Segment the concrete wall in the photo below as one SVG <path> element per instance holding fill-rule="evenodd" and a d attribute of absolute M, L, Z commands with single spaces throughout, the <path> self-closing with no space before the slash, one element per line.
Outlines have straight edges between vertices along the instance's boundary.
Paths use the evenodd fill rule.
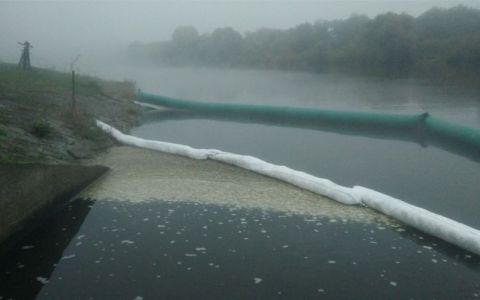
<path fill-rule="evenodd" d="M 38 224 L 38 221 L 54 211 L 54 208 L 68 200 L 107 171 L 108 167 L 97 166 L 59 165 L 26 164 L 0 164 L 0 245 L 15 234 Z"/>

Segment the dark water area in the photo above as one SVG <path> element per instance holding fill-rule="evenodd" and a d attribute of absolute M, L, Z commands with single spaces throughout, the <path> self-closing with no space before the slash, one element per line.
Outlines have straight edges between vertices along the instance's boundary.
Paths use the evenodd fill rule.
<path fill-rule="evenodd" d="M 138 203 L 78 199 L 58 215 L 25 239 L 20 247 L 0 268 L 0 299 L 256 299 L 474 299 L 480 297 L 480 261 L 479 257 L 413 230 L 399 226 L 346 222 L 334 219 L 277 212 L 184 202 L 154 201 Z"/>
<path fill-rule="evenodd" d="M 361 185 L 373 189 L 480 229 L 480 220 L 477 213 L 480 208 L 480 163 L 469 157 L 434 146 L 423 145 L 418 142 L 346 134 L 317 130 L 260 124 L 255 124 L 199 119 L 170 120 L 159 118 L 156 123 L 146 124 L 134 130 L 133 134 L 140 137 L 189 145 L 198 148 L 214 148 L 235 153 L 255 156 L 272 163 L 283 165 L 320 177 L 329 179 L 339 184 L 347 186 Z"/>

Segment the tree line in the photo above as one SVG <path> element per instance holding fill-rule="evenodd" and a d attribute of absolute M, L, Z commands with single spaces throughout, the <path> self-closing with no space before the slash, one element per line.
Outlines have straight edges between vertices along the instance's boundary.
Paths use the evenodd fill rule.
<path fill-rule="evenodd" d="M 264 28 L 242 34 L 230 27 L 216 29 L 210 33 L 201 34 L 192 26 L 177 27 L 173 33 L 171 40 L 147 44 L 135 42 L 129 46 L 128 52 L 131 57 L 161 64 L 180 66 L 193 65 L 200 66 L 268 68 L 292 70 L 304 70 L 316 72 L 342 72 L 399 78 L 411 76 L 437 78 L 444 80 L 462 80 L 480 83 L 480 10 L 463 6 L 459 6 L 448 9 L 432 8 L 416 18 L 407 14 L 385 13 L 372 18 L 362 15 L 353 15 L 346 20 L 319 21 L 312 23 L 305 23 L 286 30 Z"/>

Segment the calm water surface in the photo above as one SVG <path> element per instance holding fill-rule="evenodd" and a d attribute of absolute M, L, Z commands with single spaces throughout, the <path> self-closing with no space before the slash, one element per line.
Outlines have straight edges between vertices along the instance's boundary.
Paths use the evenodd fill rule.
<path fill-rule="evenodd" d="M 200 68 L 195 69 L 183 68 L 165 68 L 116 66 L 99 70 L 98 76 L 120 80 L 127 79 L 135 81 L 138 87 L 146 92 L 173 97 L 197 100 L 297 106 L 359 111 L 370 111 L 400 113 L 416 113 L 429 112 L 440 117 L 480 128 L 480 92 L 468 89 L 429 84 L 416 80 L 391 80 L 379 78 L 373 78 L 291 72 Z"/>
<path fill-rule="evenodd" d="M 408 228 L 351 222 L 328 218 L 184 202 L 180 203 L 159 200 L 134 204 L 116 201 L 96 201 L 79 199 L 44 226 L 25 239 L 0 272 L 0 298 L 7 299 L 271 299 L 476 299 L 480 292 L 480 262 L 478 257 Z"/>
<path fill-rule="evenodd" d="M 329 218 L 188 202 L 171 202 L 158 194 L 158 199 L 137 204 L 121 201 L 78 199 L 24 240 L 0 265 L 0 299 L 215 299 L 375 299 L 475 299 L 480 297 L 480 262 L 479 257 L 407 227 L 346 221 Z M 479 228 L 480 165 L 474 158 L 419 142 L 344 134 L 260 123 L 256 124 L 198 117 L 175 120 L 166 116 L 155 118 L 132 132 L 137 136 L 250 155 L 333 180 L 342 185 L 364 185 Z M 480 102 L 477 94 L 470 91 L 433 86 L 413 81 L 393 81 L 287 72 L 132 68 L 119 67 L 99 71 L 98 76 L 134 80 L 145 91 L 175 97 L 216 101 L 290 105 L 351 110 L 414 113 L 428 111 L 453 121 L 480 127 Z"/>

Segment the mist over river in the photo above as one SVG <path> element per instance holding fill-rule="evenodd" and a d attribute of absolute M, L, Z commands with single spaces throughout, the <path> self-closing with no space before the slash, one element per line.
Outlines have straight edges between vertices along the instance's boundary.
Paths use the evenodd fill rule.
<path fill-rule="evenodd" d="M 299 106 L 341 110 L 386 112 L 403 114 L 428 112 L 436 116 L 452 121 L 480 128 L 480 92 L 470 89 L 445 85 L 437 85 L 413 79 L 390 79 L 370 77 L 358 77 L 330 74 L 320 74 L 300 72 L 230 69 L 196 68 L 166 68 L 143 66 L 111 66 L 97 69 L 96 76 L 120 80 L 133 80 L 142 91 L 177 98 L 208 101 Z"/>

